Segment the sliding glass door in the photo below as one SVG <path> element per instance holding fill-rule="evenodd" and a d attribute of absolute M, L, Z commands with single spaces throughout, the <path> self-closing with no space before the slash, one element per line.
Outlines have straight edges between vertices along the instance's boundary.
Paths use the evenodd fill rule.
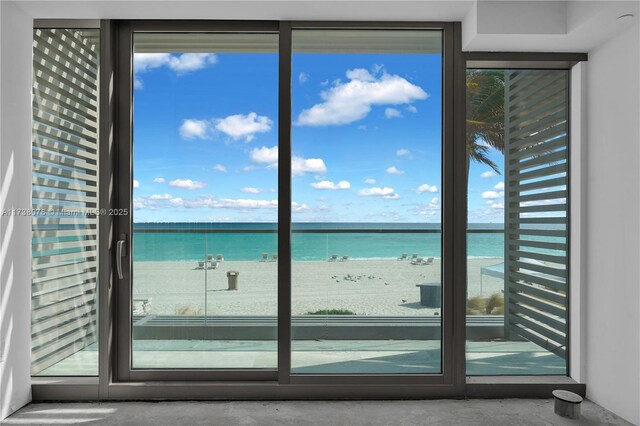
<path fill-rule="evenodd" d="M 120 74 L 126 73 L 119 92 L 122 99 L 130 99 L 130 111 L 120 111 L 121 119 L 131 125 L 120 130 L 118 203 L 125 211 L 117 220 L 116 264 L 122 277 L 119 281 L 119 376 L 126 380 L 246 380 L 305 380 L 312 376 L 350 375 L 355 382 L 365 376 L 392 376 L 415 383 L 445 383 L 445 293 L 443 236 L 444 74 L 443 29 L 300 29 L 278 34 L 272 23 L 242 24 L 200 24 L 201 28 L 135 21 L 120 30 Z"/>
<path fill-rule="evenodd" d="M 121 238 L 123 251 L 117 260 L 126 259 L 130 270 L 125 305 L 127 329 L 125 362 L 131 378 L 195 377 L 203 379 L 228 378 L 266 379 L 275 377 L 277 365 L 277 311 L 278 255 L 277 232 L 278 200 L 278 34 L 264 32 L 172 32 L 135 30 L 130 33 L 132 45 L 130 74 L 131 106 L 131 175 L 126 184 L 131 191 L 130 234 Z"/>
<path fill-rule="evenodd" d="M 291 302 L 293 337 L 291 357 L 293 374 L 441 374 L 442 306 L 442 240 L 441 236 L 442 150 L 442 32 L 427 30 L 305 30 L 292 31 L 292 257 Z"/>

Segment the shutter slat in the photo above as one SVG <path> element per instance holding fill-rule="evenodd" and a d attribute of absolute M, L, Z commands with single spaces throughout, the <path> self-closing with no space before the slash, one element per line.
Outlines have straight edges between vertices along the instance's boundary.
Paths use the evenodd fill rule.
<path fill-rule="evenodd" d="M 531 259 L 540 261 L 560 264 L 565 265 L 567 260 L 565 256 L 561 256 L 548 254 L 525 251 L 514 250 L 514 251 L 510 253 L 510 259 L 514 260 L 527 259 Z"/>
<path fill-rule="evenodd" d="M 540 153 L 542 154 L 535 157 L 524 161 L 520 161 L 517 166 L 521 170 L 523 170 L 543 165 L 552 164 L 555 162 L 566 161 L 568 154 L 566 150 L 562 150 L 553 152 L 547 151 L 549 153 Z M 544 147 L 544 144 L 539 145 Z"/>
<path fill-rule="evenodd" d="M 526 202 L 546 200 L 566 199 L 567 195 L 567 190 L 560 190 L 556 191 L 552 191 L 533 193 L 534 194 L 520 195 L 519 200 L 521 203 Z M 549 223 L 557 223 L 555 222 L 546 222 Z M 563 221 L 558 223 L 564 223 Z"/>
<path fill-rule="evenodd" d="M 505 79 L 505 306 L 505 326 L 508 331 L 563 356 L 567 355 L 560 348 L 567 345 L 566 314 L 568 226 L 567 185 L 568 159 L 568 75 L 566 71 L 521 70 L 516 73 L 506 70 Z"/>
<path fill-rule="evenodd" d="M 527 240 L 512 240 L 508 242 L 509 248 L 517 250 L 522 247 L 529 247 L 542 249 L 546 250 L 565 251 L 567 250 L 567 244 L 563 243 L 543 241 Z"/>
<path fill-rule="evenodd" d="M 566 173 L 567 166 L 563 163 L 547 167 L 526 172 L 522 172 L 518 169 L 510 171 L 508 178 L 510 182 L 515 182 L 515 183 L 538 178 L 556 175 L 559 174 Z"/>
<path fill-rule="evenodd" d="M 545 188 L 549 188 L 565 186 L 566 187 L 567 183 L 567 179 L 565 175 L 560 177 L 554 178 L 541 180 L 524 184 L 510 184 L 508 189 L 508 193 L 514 192 L 518 192 L 522 193 L 526 192 Z"/>
<path fill-rule="evenodd" d="M 34 147 L 43 150 L 49 150 L 61 154 L 75 158 L 77 158 L 88 163 L 95 164 L 97 160 L 97 156 L 95 152 L 88 151 L 85 149 L 68 143 L 52 139 L 47 135 L 43 136 L 39 135 L 34 135 Z"/>
<path fill-rule="evenodd" d="M 521 270 L 526 270 L 533 271 L 549 275 L 549 278 L 562 278 L 566 283 L 567 274 L 566 269 L 553 268 L 545 265 L 535 264 L 519 261 L 515 261 L 511 264 Z"/>
<path fill-rule="evenodd" d="M 533 286 L 529 284 L 523 283 L 514 282 L 510 284 L 510 292 L 519 292 L 519 294 L 526 294 L 556 303 L 563 306 L 566 306 L 566 298 L 563 294 L 556 292 L 550 291 L 546 289 L 538 287 Z"/>
<path fill-rule="evenodd" d="M 548 312 L 558 317 L 566 319 L 567 312 L 565 307 L 537 298 L 531 296 L 525 293 L 510 293 L 509 298 L 516 303 L 519 303 L 531 306 L 535 308 L 544 312 Z"/>

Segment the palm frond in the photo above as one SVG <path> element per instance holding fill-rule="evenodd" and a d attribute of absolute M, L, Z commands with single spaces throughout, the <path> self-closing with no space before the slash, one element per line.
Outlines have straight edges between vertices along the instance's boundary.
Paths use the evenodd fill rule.
<path fill-rule="evenodd" d="M 467 118 L 466 141 L 469 161 L 477 162 L 488 166 L 498 173 L 500 173 L 498 166 L 488 157 L 489 147 L 493 148 L 501 152 L 504 152 L 504 72 L 499 70 L 469 70 L 467 74 L 466 86 L 467 90 Z"/>

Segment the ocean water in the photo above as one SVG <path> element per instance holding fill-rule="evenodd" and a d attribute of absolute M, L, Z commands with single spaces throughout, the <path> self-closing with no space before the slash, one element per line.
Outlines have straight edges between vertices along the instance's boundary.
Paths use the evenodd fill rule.
<path fill-rule="evenodd" d="M 191 261 L 202 260 L 208 254 L 222 254 L 225 260 L 260 260 L 262 253 L 277 254 L 277 224 L 262 223 L 138 223 L 134 225 L 133 252 L 134 261 Z M 382 223 L 367 224 L 331 223 L 302 223 L 293 225 L 291 245 L 293 260 L 326 260 L 333 254 L 340 256 L 348 255 L 352 259 L 374 259 L 397 258 L 404 252 L 410 256 L 415 252 L 421 257 L 441 257 L 441 233 L 439 224 L 404 224 Z M 504 252 L 502 224 L 471 224 L 468 236 L 468 256 L 473 257 L 502 257 Z M 407 232 L 388 232 L 392 230 L 406 230 Z"/>

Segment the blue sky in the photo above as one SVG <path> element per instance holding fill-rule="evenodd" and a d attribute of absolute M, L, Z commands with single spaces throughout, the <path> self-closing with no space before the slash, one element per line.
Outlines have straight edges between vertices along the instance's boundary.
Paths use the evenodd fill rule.
<path fill-rule="evenodd" d="M 292 177 L 293 221 L 300 222 L 441 222 L 441 56 L 432 54 L 294 54 L 292 68 Z M 136 54 L 134 102 L 134 222 L 194 221 L 275 222 L 277 217 L 277 155 L 278 59 L 276 54 L 224 54 Z M 501 176 L 487 175 L 489 167 L 473 164 L 470 172 L 469 213 L 471 222 L 502 222 Z M 502 154 L 490 153 L 495 163 L 502 164 Z"/>

